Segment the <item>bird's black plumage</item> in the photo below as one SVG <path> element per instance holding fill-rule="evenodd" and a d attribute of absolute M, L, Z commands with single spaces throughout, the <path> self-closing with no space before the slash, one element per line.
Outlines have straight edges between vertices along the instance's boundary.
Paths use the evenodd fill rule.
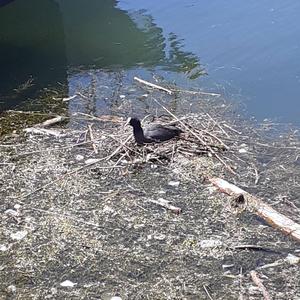
<path fill-rule="evenodd" d="M 153 124 L 148 126 L 144 129 L 142 128 L 140 120 L 136 118 L 131 118 L 129 122 L 129 123 L 133 128 L 133 132 L 135 140 L 138 144 L 153 143 L 158 143 L 169 140 L 180 135 L 183 131 L 180 129 L 174 126 L 170 126 L 158 124 Z"/>

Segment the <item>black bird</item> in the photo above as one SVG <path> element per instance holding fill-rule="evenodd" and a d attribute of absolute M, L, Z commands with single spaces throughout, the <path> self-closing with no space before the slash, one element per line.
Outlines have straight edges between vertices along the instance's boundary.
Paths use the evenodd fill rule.
<path fill-rule="evenodd" d="M 183 131 L 180 129 L 174 126 L 170 126 L 158 124 L 154 124 L 147 126 L 144 130 L 141 126 L 141 121 L 137 118 L 130 118 L 129 123 L 133 128 L 133 132 L 135 140 L 137 144 L 154 143 L 158 143 L 169 140 L 180 135 Z"/>

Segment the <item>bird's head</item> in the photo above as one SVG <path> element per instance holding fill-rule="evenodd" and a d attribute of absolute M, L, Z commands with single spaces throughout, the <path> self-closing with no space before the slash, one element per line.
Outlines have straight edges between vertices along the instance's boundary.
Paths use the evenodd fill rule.
<path fill-rule="evenodd" d="M 141 127 L 141 123 L 139 119 L 135 117 L 131 117 L 130 119 L 129 117 L 126 123 L 126 125 L 129 125 L 135 128 L 136 127 Z"/>

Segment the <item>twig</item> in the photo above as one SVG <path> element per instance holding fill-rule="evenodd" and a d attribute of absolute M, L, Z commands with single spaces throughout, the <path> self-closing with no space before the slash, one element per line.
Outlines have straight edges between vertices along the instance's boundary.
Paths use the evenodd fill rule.
<path fill-rule="evenodd" d="M 268 248 L 261 246 L 249 244 L 244 244 L 246 245 L 240 244 L 242 245 L 237 245 L 230 247 L 230 249 L 235 250 L 243 250 L 248 249 L 246 250 L 260 251 L 271 252 L 275 253 L 279 253 L 278 251 Z"/>
<path fill-rule="evenodd" d="M 256 271 L 252 270 L 250 273 L 252 279 L 254 283 L 258 286 L 262 293 L 265 300 L 271 300 L 269 293 L 258 276 L 257 275 Z"/>
<path fill-rule="evenodd" d="M 132 137 L 131 133 L 126 139 L 124 143 L 123 143 L 110 155 L 106 158 L 107 162 L 109 160 L 120 151 L 125 144 L 132 138 Z"/>
<path fill-rule="evenodd" d="M 75 94 L 73 96 L 67 97 L 62 99 L 63 102 L 67 102 L 77 97 L 79 95 Z"/>
<path fill-rule="evenodd" d="M 208 131 L 207 131 L 203 129 L 202 130 L 203 132 L 215 139 L 227 150 L 229 150 L 229 147 L 219 138 L 213 134 Z"/>
<path fill-rule="evenodd" d="M 75 93 L 82 98 L 86 100 L 90 99 L 88 98 L 90 97 L 86 96 L 80 92 Z"/>
<path fill-rule="evenodd" d="M 255 174 L 255 180 L 254 184 L 257 185 L 259 181 L 260 178 L 257 168 L 256 169 L 253 165 L 253 167 Z"/>
<path fill-rule="evenodd" d="M 185 93 L 192 94 L 192 95 L 199 94 L 213 96 L 219 97 L 222 95 L 218 93 L 214 93 L 199 91 L 192 91 L 188 90 L 176 89 L 172 89 L 173 91 Z"/>
<path fill-rule="evenodd" d="M 203 285 L 203 288 L 205 292 L 210 300 L 214 300 L 213 299 L 207 289 L 205 285 Z"/>
<path fill-rule="evenodd" d="M 75 112 L 71 115 L 74 116 L 81 115 L 86 117 L 90 119 L 102 122 L 123 123 L 123 118 L 121 117 L 116 116 L 112 115 L 103 115 L 99 117 L 98 117 L 88 114 L 80 112 Z"/>
<path fill-rule="evenodd" d="M 149 82 L 141 79 L 137 77 L 134 77 L 134 81 L 135 80 L 147 86 L 161 90 L 166 92 L 170 95 L 174 94 L 173 93 L 172 91 L 168 89 L 155 84 Z"/>
<path fill-rule="evenodd" d="M 243 133 L 241 132 L 236 130 L 225 123 L 224 122 L 223 126 L 238 134 L 240 135 Z"/>
<path fill-rule="evenodd" d="M 51 135 L 57 137 L 61 137 L 65 136 L 65 135 L 58 132 L 57 131 L 43 128 L 39 128 L 29 127 L 31 128 L 27 128 L 23 129 L 24 132 L 29 133 L 38 134 L 47 135 Z"/>
<path fill-rule="evenodd" d="M 65 121 L 67 118 L 68 117 L 61 116 L 57 116 L 55 117 L 38 124 L 34 125 L 35 128 L 44 128 L 49 127 L 55 124 Z"/>
<path fill-rule="evenodd" d="M 157 204 L 166 208 L 177 214 L 180 214 L 182 210 L 181 208 L 174 206 L 169 203 L 171 202 L 162 198 L 158 198 L 160 199 L 154 200 L 150 199 L 149 201 L 153 203 Z"/>
<path fill-rule="evenodd" d="M 220 126 L 220 124 L 215 121 L 210 115 L 211 114 L 206 113 L 206 114 L 213 122 L 229 139 L 230 137 L 226 131 Z"/>
<path fill-rule="evenodd" d="M 90 137 L 90 140 L 92 144 L 92 146 L 94 150 L 95 154 L 98 154 L 98 150 L 97 147 L 94 142 L 94 137 L 92 129 L 92 124 L 88 124 L 88 129 Z"/>
<path fill-rule="evenodd" d="M 242 287 L 243 279 L 243 275 L 242 273 L 243 271 L 241 266 L 239 276 L 239 281 L 240 289 L 239 296 L 238 300 L 242 300 L 244 299 L 243 294 L 243 285 Z"/>
<path fill-rule="evenodd" d="M 8 110 L 5 112 L 10 113 L 15 113 L 24 114 L 28 114 L 32 115 L 32 114 L 36 115 L 47 116 L 51 117 L 49 116 L 55 116 L 55 114 L 49 113 L 43 113 L 39 111 L 28 111 L 12 110 Z"/>

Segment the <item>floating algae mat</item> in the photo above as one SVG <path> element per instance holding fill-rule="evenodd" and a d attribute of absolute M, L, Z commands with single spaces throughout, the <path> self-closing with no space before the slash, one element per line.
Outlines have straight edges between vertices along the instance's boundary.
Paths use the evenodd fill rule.
<path fill-rule="evenodd" d="M 239 299 L 262 299 L 262 292 L 255 282 L 254 270 L 271 298 L 280 299 L 296 299 L 300 297 L 299 266 L 297 259 L 300 255 L 299 244 L 265 223 L 249 210 L 239 210 L 232 206 L 232 199 L 218 192 L 206 179 L 210 177 L 223 177 L 258 197 L 299 224 L 299 155 L 300 145 L 298 133 L 289 128 L 279 130 L 277 124 L 250 125 L 230 112 L 231 108 L 213 97 L 183 92 L 169 95 L 162 91 L 148 90 L 142 104 L 147 105 L 152 115 L 144 118 L 144 125 L 151 122 L 174 123 L 185 132 L 184 138 L 153 145 L 137 146 L 133 140 L 131 128 L 125 126 L 127 116 L 135 112 L 134 99 L 128 96 L 115 109 L 113 118 L 77 113 L 64 129 L 55 124 L 48 133 L 31 131 L 2 137 L 0 148 L 0 190 L 1 194 L 0 249 L 1 264 L 0 281 L 0 296 L 20 299 L 43 298 L 66 299 L 111 299 L 114 295 L 124 299 Z M 200 109 L 189 108 L 190 98 Z M 135 87 L 141 95 L 145 93 L 144 86 Z"/>

